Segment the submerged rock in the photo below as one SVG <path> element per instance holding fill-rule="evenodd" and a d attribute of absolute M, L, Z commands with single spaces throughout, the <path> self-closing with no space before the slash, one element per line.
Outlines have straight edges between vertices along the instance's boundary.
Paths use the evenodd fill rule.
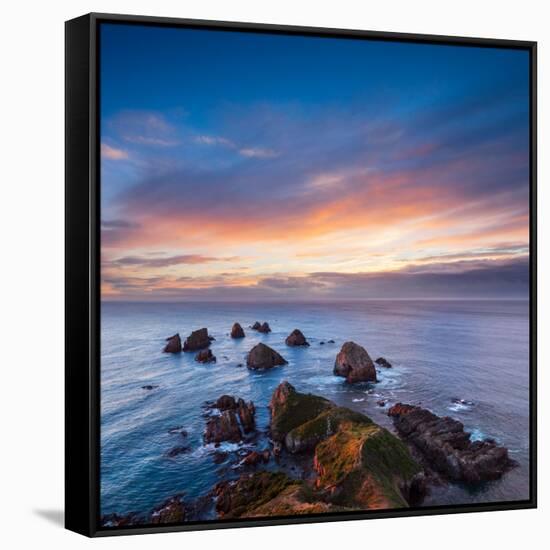
<path fill-rule="evenodd" d="M 203 350 L 199 351 L 194 360 L 201 363 L 205 363 L 216 362 L 216 357 L 215 357 L 210 349 L 205 349 L 207 350 Z"/>
<path fill-rule="evenodd" d="M 375 360 L 375 363 L 382 367 L 387 368 L 392 368 L 392 364 L 389 362 L 383 357 L 380 357 Z"/>
<path fill-rule="evenodd" d="M 247 357 L 247 367 L 252 370 L 260 370 L 269 369 L 279 365 L 287 364 L 287 361 L 277 352 L 268 346 L 262 343 L 259 343 L 252 348 Z"/>
<path fill-rule="evenodd" d="M 303 334 L 299 329 L 294 329 L 291 333 L 286 339 L 285 342 L 288 346 L 310 346 Z"/>
<path fill-rule="evenodd" d="M 156 385 L 145 385 L 141 387 L 144 390 L 150 391 L 158 388 L 160 386 Z"/>
<path fill-rule="evenodd" d="M 173 458 L 181 454 L 187 453 L 191 451 L 191 448 L 187 446 L 176 446 L 170 450 L 166 453 L 166 457 Z"/>
<path fill-rule="evenodd" d="M 176 334 L 170 337 L 166 338 L 167 343 L 163 351 L 166 353 L 180 353 L 182 350 L 181 338 L 177 332 Z"/>
<path fill-rule="evenodd" d="M 207 328 L 202 328 L 192 332 L 186 339 L 183 345 L 183 351 L 197 351 L 209 347 L 212 337 L 209 337 Z"/>
<path fill-rule="evenodd" d="M 344 344 L 337 356 L 334 367 L 334 374 L 346 378 L 347 383 L 377 381 L 375 367 L 367 351 L 362 346 L 350 341 Z"/>
<path fill-rule="evenodd" d="M 245 336 L 244 330 L 240 324 L 236 322 L 232 327 L 230 336 L 235 339 L 244 338 Z"/>
<path fill-rule="evenodd" d="M 439 417 L 428 410 L 417 406 L 399 403 L 388 409 L 388 415 L 392 417 L 396 428 L 400 435 L 420 452 L 432 468 L 454 481 L 459 481 L 469 483 L 477 483 L 482 481 L 498 479 L 516 463 L 508 457 L 508 450 L 504 447 L 498 446 L 494 440 L 472 441 L 470 433 L 464 431 L 463 423 L 449 417 Z"/>

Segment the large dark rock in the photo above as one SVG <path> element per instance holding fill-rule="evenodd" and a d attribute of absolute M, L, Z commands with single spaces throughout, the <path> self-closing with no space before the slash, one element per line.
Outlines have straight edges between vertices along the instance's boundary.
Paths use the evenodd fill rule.
<path fill-rule="evenodd" d="M 211 341 L 211 337 L 209 337 L 207 328 L 202 328 L 192 332 L 186 339 L 183 345 L 183 351 L 197 351 L 209 347 Z"/>
<path fill-rule="evenodd" d="M 235 339 L 244 338 L 245 336 L 244 330 L 240 324 L 236 322 L 232 327 L 230 336 Z"/>
<path fill-rule="evenodd" d="M 376 381 L 376 371 L 374 364 L 366 350 L 362 346 L 350 341 L 344 344 L 337 356 L 334 367 L 334 374 L 345 378 L 348 383 Z"/>
<path fill-rule="evenodd" d="M 275 367 L 275 366 L 287 364 L 287 361 L 277 352 L 268 346 L 262 343 L 259 343 L 252 348 L 247 357 L 247 367 L 252 370 L 263 370 Z"/>
<path fill-rule="evenodd" d="M 207 350 L 203 350 L 199 351 L 194 360 L 201 363 L 205 363 L 216 362 L 216 357 L 215 357 L 210 349 L 205 349 Z"/>
<path fill-rule="evenodd" d="M 181 339 L 178 333 L 170 337 L 166 338 L 167 343 L 163 351 L 166 353 L 180 353 L 182 350 L 182 346 Z"/>
<path fill-rule="evenodd" d="M 288 346 L 310 346 L 303 334 L 299 329 L 294 329 L 291 333 L 286 339 L 285 342 Z"/>
<path fill-rule="evenodd" d="M 242 440 L 242 435 L 238 420 L 234 410 L 225 410 L 218 416 L 211 417 L 207 422 L 204 438 L 205 443 L 220 443 L 224 441 L 237 443 Z"/>
<path fill-rule="evenodd" d="M 449 417 L 440 417 L 421 407 L 399 403 L 388 409 L 388 415 L 392 417 L 398 433 L 421 453 L 426 460 L 430 467 L 454 481 L 470 483 L 477 483 L 482 481 L 498 479 L 516 463 L 509 458 L 507 449 L 497 445 L 494 440 L 472 441 L 470 433 L 464 431 L 463 423 Z"/>

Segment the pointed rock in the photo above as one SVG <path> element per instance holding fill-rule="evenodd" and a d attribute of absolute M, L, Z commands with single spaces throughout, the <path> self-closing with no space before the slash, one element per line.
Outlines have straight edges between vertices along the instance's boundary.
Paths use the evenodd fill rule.
<path fill-rule="evenodd" d="M 291 346 L 308 346 L 310 345 L 303 334 L 299 329 L 294 329 L 291 333 L 285 340 L 286 345 Z"/>
<path fill-rule="evenodd" d="M 246 337 L 244 331 L 242 327 L 239 323 L 235 322 L 231 330 L 231 338 L 237 339 Z"/>
<path fill-rule="evenodd" d="M 181 339 L 178 333 L 170 337 L 166 338 L 167 343 L 163 351 L 166 353 L 181 353 L 182 349 Z"/>
<path fill-rule="evenodd" d="M 207 328 L 202 328 L 192 332 L 186 339 L 183 346 L 183 351 L 195 351 L 209 347 L 211 341 L 211 337 L 209 337 Z"/>
<path fill-rule="evenodd" d="M 374 364 L 365 348 L 351 341 L 344 343 L 336 358 L 334 369 L 334 374 L 346 378 L 347 383 L 377 381 L 376 374 L 376 370 Z"/>
<path fill-rule="evenodd" d="M 262 343 L 259 343 L 251 349 L 247 357 L 247 367 L 252 370 L 260 370 L 269 369 L 279 365 L 287 364 L 287 361 L 277 352 L 268 346 Z"/>

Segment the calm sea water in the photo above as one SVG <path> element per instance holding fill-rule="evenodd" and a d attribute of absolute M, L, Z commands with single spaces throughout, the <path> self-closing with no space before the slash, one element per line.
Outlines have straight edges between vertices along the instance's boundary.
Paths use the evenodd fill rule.
<path fill-rule="evenodd" d="M 256 403 L 258 428 L 265 429 L 270 421 L 267 405 L 274 389 L 283 380 L 288 380 L 299 390 L 322 395 L 342 405 L 362 412 L 392 430 L 391 420 L 376 402 L 381 399 L 421 404 L 438 414 L 457 417 L 476 438 L 492 437 L 507 447 L 519 466 L 499 480 L 472 491 L 454 484 L 433 490 L 425 504 L 449 504 L 528 499 L 529 358 L 527 301 L 371 301 L 353 303 L 310 304 L 156 303 L 106 303 L 102 304 L 101 373 L 101 513 L 147 511 L 174 494 L 184 492 L 190 499 L 206 494 L 223 475 L 238 475 L 238 470 L 225 470 L 214 464 L 212 446 L 203 446 L 202 437 L 205 425 L 201 404 L 227 393 Z M 379 384 L 351 386 L 332 374 L 335 356 L 344 342 L 350 339 L 364 346 L 372 357 L 385 356 L 395 368 L 380 369 Z M 216 339 L 211 346 L 218 363 L 202 365 L 195 362 L 193 353 L 162 354 L 164 339 L 178 331 L 183 338 L 193 330 L 205 326 Z M 253 373 L 243 366 L 246 354 L 259 340 L 277 349 L 290 363 L 263 373 Z M 308 348 L 288 348 L 283 340 L 295 327 L 302 330 L 312 345 Z M 246 328 L 256 320 L 269 322 L 273 332 L 264 336 Z M 228 337 L 233 322 L 241 322 L 247 337 L 237 341 Z M 170 459 L 164 455 L 173 447 L 184 444 L 192 447 L 191 452 Z M 189 433 L 187 440 L 167 430 L 180 425 Z M 475 403 L 470 406 L 452 404 L 455 397 Z M 159 385 L 150 392 L 141 388 L 146 384 Z M 331 338 L 337 343 L 320 345 Z"/>

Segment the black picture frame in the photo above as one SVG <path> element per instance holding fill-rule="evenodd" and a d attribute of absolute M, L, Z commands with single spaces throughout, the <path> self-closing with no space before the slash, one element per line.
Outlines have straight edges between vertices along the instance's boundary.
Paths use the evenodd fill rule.
<path fill-rule="evenodd" d="M 537 367 L 537 196 L 537 42 L 305 27 L 91 13 L 66 22 L 66 92 L 66 171 L 65 374 L 65 523 L 67 529 L 89 536 L 132 534 L 319 522 L 533 508 L 537 507 Z M 99 386 L 100 312 L 99 167 L 100 157 L 99 134 L 99 84 L 98 29 L 101 22 L 260 33 L 363 39 L 527 50 L 530 57 L 530 211 L 529 233 L 530 269 L 529 309 L 530 331 L 530 494 L 529 500 L 468 505 L 439 506 L 402 510 L 385 510 L 254 519 L 193 522 L 178 525 L 105 528 L 99 525 Z"/>

